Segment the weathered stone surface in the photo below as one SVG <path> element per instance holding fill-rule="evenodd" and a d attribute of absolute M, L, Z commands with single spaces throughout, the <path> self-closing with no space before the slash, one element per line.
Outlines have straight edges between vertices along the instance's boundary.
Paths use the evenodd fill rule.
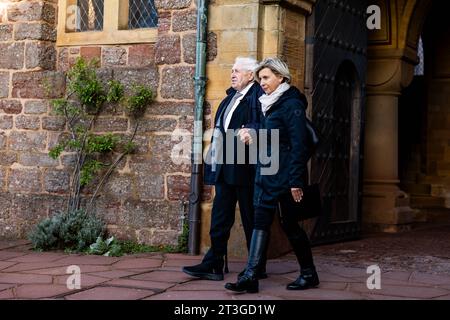
<path fill-rule="evenodd" d="M 122 199 L 131 197 L 133 194 L 133 180 L 134 180 L 132 175 L 126 174 L 121 175 L 115 172 L 108 180 L 104 188 L 105 193 L 117 199 Z"/>
<path fill-rule="evenodd" d="M 134 140 L 133 141 L 136 146 L 136 149 L 134 150 L 134 154 L 147 154 L 149 150 L 149 138 L 146 136 L 137 134 L 134 138 Z M 128 141 L 129 139 L 125 140 Z"/>
<path fill-rule="evenodd" d="M 13 22 L 28 21 L 39 21 L 43 20 L 50 23 L 55 23 L 55 8 L 49 4 L 41 2 L 26 2 L 22 1 L 18 3 L 8 7 L 8 20 Z"/>
<path fill-rule="evenodd" d="M 58 59 L 57 70 L 59 71 L 66 72 L 69 68 L 69 50 L 66 48 L 59 48 L 58 51 Z"/>
<path fill-rule="evenodd" d="M 66 121 L 64 117 L 43 117 L 42 120 L 42 127 L 44 130 L 59 131 L 64 130 Z"/>
<path fill-rule="evenodd" d="M 13 152 L 9 152 L 7 151 L 5 152 L 0 152 L 0 165 L 3 166 L 10 166 L 17 161 L 17 154 Z"/>
<path fill-rule="evenodd" d="M 181 204 L 178 202 L 171 202 L 162 200 L 156 201 L 144 201 L 127 199 L 124 203 L 124 209 L 120 220 L 122 224 L 140 229 L 143 228 L 157 228 L 179 230 L 179 226 L 181 226 Z"/>
<path fill-rule="evenodd" d="M 183 35 L 183 58 L 186 63 L 195 64 L 196 54 L 196 35 L 197 34 L 193 33 Z M 208 39 L 207 46 L 207 61 L 213 61 L 217 55 L 217 37 L 215 33 L 209 31 L 207 41 Z"/>
<path fill-rule="evenodd" d="M 101 218 L 106 224 L 119 224 L 119 218 L 121 211 L 122 207 L 120 199 L 113 199 L 109 196 L 106 197 L 102 195 L 95 200 L 94 207 L 97 217 Z"/>
<path fill-rule="evenodd" d="M 103 67 L 112 66 L 116 66 L 125 65 L 126 63 L 127 56 L 126 51 L 125 49 L 119 46 L 115 46 L 113 47 L 103 47 L 102 50 L 102 65 Z"/>
<path fill-rule="evenodd" d="M 169 200 L 188 200 L 189 195 L 190 191 L 190 176 L 171 175 L 167 177 L 167 187 L 168 193 L 167 195 Z"/>
<path fill-rule="evenodd" d="M 216 58 L 217 54 L 217 35 L 213 32 L 208 32 L 207 39 L 207 61 L 212 61 Z"/>
<path fill-rule="evenodd" d="M 114 72 L 112 71 L 115 69 L 111 68 L 99 68 L 98 70 L 97 68 L 96 74 L 102 85 L 106 87 L 108 82 L 108 81 L 113 80 L 113 76 Z"/>
<path fill-rule="evenodd" d="M 126 240 L 136 241 L 136 233 L 134 228 L 129 227 L 122 225 L 108 225 L 107 229 L 109 233 L 109 234 L 113 234 L 117 239 Z"/>
<path fill-rule="evenodd" d="M 94 128 L 96 132 L 122 132 L 127 131 L 128 127 L 128 119 L 126 118 L 110 117 L 101 117 L 97 119 L 95 124 L 95 128 Z"/>
<path fill-rule="evenodd" d="M 184 62 L 191 64 L 195 64 L 196 56 L 196 34 L 194 33 L 189 33 L 191 34 L 187 34 L 183 35 L 182 44 L 183 42 L 183 58 Z"/>
<path fill-rule="evenodd" d="M 61 155 L 61 162 L 63 166 L 68 167 L 72 167 L 75 165 L 76 159 L 76 154 L 72 153 L 73 154 L 67 154 Z"/>
<path fill-rule="evenodd" d="M 156 66 L 150 66 L 152 67 L 140 68 L 117 68 L 113 69 L 113 73 L 114 79 L 123 83 L 125 88 L 125 93 L 130 94 L 132 86 L 135 84 L 149 86 L 151 87 L 154 93 L 156 93 L 158 88 L 159 80 L 159 75 L 158 70 Z"/>
<path fill-rule="evenodd" d="M 158 22 L 158 33 L 160 34 L 164 34 L 170 31 L 171 25 L 171 12 L 169 11 L 166 11 L 159 13 Z"/>
<path fill-rule="evenodd" d="M 57 145 L 61 142 L 66 140 L 70 139 L 70 134 L 67 132 L 53 132 L 49 131 L 47 132 L 48 138 L 48 149 L 54 148 Z"/>
<path fill-rule="evenodd" d="M 185 102 L 155 102 L 150 105 L 146 111 L 146 115 L 172 115 L 183 116 L 185 115 L 190 116 L 194 116 L 194 109 L 195 105 L 193 103 Z"/>
<path fill-rule="evenodd" d="M 12 116 L 2 115 L 0 117 L 0 129 L 5 130 L 11 129 L 13 126 L 13 118 Z"/>
<path fill-rule="evenodd" d="M 46 23 L 21 23 L 15 25 L 14 40 L 33 40 L 52 41 L 56 41 L 56 29 L 50 25 Z"/>
<path fill-rule="evenodd" d="M 186 8 L 190 6 L 192 0 L 155 0 L 155 6 L 159 9 L 181 9 Z"/>
<path fill-rule="evenodd" d="M 9 94 L 9 81 L 10 75 L 9 77 L 9 72 L 0 72 L 0 98 L 7 98 Z"/>
<path fill-rule="evenodd" d="M 40 68 L 47 70 L 54 70 L 56 66 L 56 52 L 55 47 L 53 43 L 43 42 L 28 42 L 25 48 L 25 66 L 27 69 Z"/>
<path fill-rule="evenodd" d="M 27 227 L 29 228 L 42 219 L 47 216 L 48 206 L 49 197 L 45 195 L 36 195 L 20 194 L 21 193 L 13 195 L 12 200 L 11 213 L 15 214 L 15 217 L 23 221 L 24 225 L 21 226 L 21 233 L 28 232 Z M 39 170 L 25 170 L 31 173 Z M 39 177 L 36 174 L 35 178 Z"/>
<path fill-rule="evenodd" d="M 5 149 L 7 138 L 5 132 L 0 132 L 0 149 Z"/>
<path fill-rule="evenodd" d="M 177 172 L 190 173 L 190 149 L 186 151 L 186 154 L 182 154 L 180 159 L 176 148 L 180 141 L 172 141 L 171 135 L 156 135 L 154 136 L 150 136 L 150 150 L 148 156 L 133 156 L 129 162 L 130 169 L 141 174 L 153 174 L 157 173 L 164 174 L 172 172 Z"/>
<path fill-rule="evenodd" d="M 177 243 L 178 233 L 171 230 L 167 231 L 163 230 L 165 235 L 161 238 L 161 233 L 154 229 L 144 228 L 145 229 L 140 229 L 136 231 L 137 243 L 145 243 L 151 245 L 176 245 Z"/>
<path fill-rule="evenodd" d="M 9 218 L 10 208 L 11 210 L 12 204 L 12 198 L 10 193 L 5 192 L 1 192 L 0 195 L 0 206 L 2 209 L 2 218 L 4 219 Z M 0 232 L 3 231 L 0 227 Z M 0 218 L 0 222 L 1 224 L 1 220 Z"/>
<path fill-rule="evenodd" d="M 183 11 L 174 11 L 173 16 L 173 31 L 176 32 L 181 32 L 189 30 L 196 30 L 197 18 L 197 14 L 196 10 L 185 10 Z"/>
<path fill-rule="evenodd" d="M 154 230 L 150 238 L 148 238 L 146 243 L 150 243 L 154 245 L 177 245 L 178 243 L 178 237 L 180 236 L 180 232 L 176 230 Z"/>
<path fill-rule="evenodd" d="M 63 96 L 65 88 L 65 76 L 62 72 L 42 71 L 34 71 L 30 72 L 18 72 L 13 74 L 12 83 L 13 87 L 12 96 L 16 98 L 36 98 L 40 99 L 47 98 L 58 98 Z"/>
<path fill-rule="evenodd" d="M 18 114 L 22 112 L 22 105 L 19 100 L 0 100 L 0 110 L 3 110 L 4 113 L 9 114 Z"/>
<path fill-rule="evenodd" d="M 78 50 L 80 51 L 80 56 L 86 60 L 90 60 L 96 58 L 100 60 L 101 58 L 102 53 L 101 51 L 101 47 L 82 47 Z"/>
<path fill-rule="evenodd" d="M 10 133 L 9 142 L 9 149 L 17 151 L 44 151 L 46 147 L 47 134 L 40 132 L 20 132 L 14 131 Z"/>
<path fill-rule="evenodd" d="M 155 50 L 154 45 L 150 44 L 136 44 L 138 45 L 133 45 L 129 47 L 128 54 L 128 65 L 131 67 L 141 67 L 151 65 L 154 63 L 155 57 Z"/>
<path fill-rule="evenodd" d="M 25 114 L 43 114 L 47 113 L 48 109 L 48 101 L 46 100 L 27 100 L 29 101 L 25 101 L 24 105 L 23 110 Z"/>
<path fill-rule="evenodd" d="M 15 123 L 16 129 L 36 130 L 40 129 L 40 117 L 36 116 L 28 116 L 20 115 L 15 117 Z"/>
<path fill-rule="evenodd" d="M 9 191 L 14 192 L 37 192 L 42 191 L 41 179 L 42 177 L 40 170 L 34 169 L 11 169 L 8 181 L 8 187 Z"/>
<path fill-rule="evenodd" d="M 161 175 L 147 174 L 137 173 L 136 178 L 137 192 L 139 199 L 143 200 L 158 199 L 164 199 L 164 177 Z"/>
<path fill-rule="evenodd" d="M 167 67 L 163 69 L 162 79 L 161 94 L 162 97 L 168 99 L 194 99 L 194 84 L 193 80 L 195 68 L 191 67 L 182 67 Z"/>
<path fill-rule="evenodd" d="M 173 119 L 159 118 L 146 118 L 142 120 L 141 119 L 138 130 L 139 133 L 149 132 L 164 131 L 171 132 L 176 129 L 177 124 L 177 120 Z M 134 120 L 131 125 L 134 129 Z"/>
<path fill-rule="evenodd" d="M 158 38 L 156 45 L 155 60 L 157 64 L 175 64 L 181 61 L 180 55 L 181 57 L 181 52 L 180 35 L 166 35 Z"/>
<path fill-rule="evenodd" d="M 22 69 L 24 62 L 24 43 L 0 43 L 0 69 Z"/>
<path fill-rule="evenodd" d="M 0 190 L 4 190 L 4 189 L 6 185 L 6 170 L 8 169 L 0 167 Z"/>
<path fill-rule="evenodd" d="M 48 198 L 49 216 L 59 213 L 65 210 L 67 205 L 67 197 L 65 196 L 53 195 L 49 195 Z"/>
<path fill-rule="evenodd" d="M 192 134 L 194 130 L 194 117 L 182 116 L 178 118 L 178 124 L 177 129 L 179 129 L 183 130 L 183 133 L 186 129 L 190 133 Z"/>
<path fill-rule="evenodd" d="M 11 24 L 0 24 L 0 41 L 8 41 L 12 39 L 13 29 L 13 25 Z"/>
<path fill-rule="evenodd" d="M 35 167 L 33 166 L 40 167 L 55 167 L 59 165 L 59 161 L 57 160 L 52 159 L 47 153 L 31 153 L 25 152 L 27 153 L 21 153 L 19 157 L 19 164 L 26 166 Z"/>
<path fill-rule="evenodd" d="M 63 193 L 67 192 L 69 188 L 70 178 L 69 173 L 65 171 L 59 170 L 47 170 L 44 174 L 44 190 L 51 193 Z"/>

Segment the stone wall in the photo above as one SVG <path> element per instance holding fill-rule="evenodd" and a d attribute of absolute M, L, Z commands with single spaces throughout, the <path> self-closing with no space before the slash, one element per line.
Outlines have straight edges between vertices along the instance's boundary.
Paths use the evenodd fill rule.
<path fill-rule="evenodd" d="M 32 225 L 43 218 L 63 209 L 70 178 L 70 157 L 65 156 L 55 161 L 48 157 L 48 150 L 55 145 L 65 130 L 63 119 L 54 115 L 50 107 L 45 86 L 51 85 L 51 98 L 61 96 L 65 87 L 64 73 L 75 61 L 77 57 L 98 58 L 101 66 L 99 72 L 103 79 L 117 79 L 126 82 L 130 87 L 133 82 L 151 85 L 157 95 L 156 101 L 149 107 L 135 139 L 138 145 L 138 154 L 127 156 L 109 182 L 96 205 L 97 211 L 106 221 L 110 230 L 118 236 L 152 244 L 176 244 L 180 232 L 183 213 L 182 202 L 188 199 L 190 178 L 190 165 L 176 165 L 171 160 L 171 152 L 174 145 L 181 141 L 171 141 L 172 132 L 176 129 L 186 129 L 192 132 L 194 100 L 193 81 L 195 58 L 196 13 L 195 0 L 156 1 L 159 16 L 158 37 L 156 43 L 144 43 L 123 45 L 55 46 L 57 1 L 49 1 L 8 1 L 1 16 L 0 31 L 0 163 L 0 237 L 24 237 Z M 120 108 L 100 118 L 96 126 L 96 132 L 110 131 L 128 136 L 134 127 Z M 211 32 L 208 59 L 213 60 L 216 55 L 215 35 Z M 206 189 L 205 198 L 210 197 L 210 192 Z"/>

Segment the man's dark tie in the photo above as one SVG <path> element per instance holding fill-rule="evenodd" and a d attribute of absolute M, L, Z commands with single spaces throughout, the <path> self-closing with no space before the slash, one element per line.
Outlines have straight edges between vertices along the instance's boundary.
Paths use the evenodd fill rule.
<path fill-rule="evenodd" d="M 239 92 L 236 92 L 227 106 L 224 112 L 222 120 L 224 126 L 227 117 L 229 113 L 234 105 L 237 99 L 241 97 L 243 95 Z"/>

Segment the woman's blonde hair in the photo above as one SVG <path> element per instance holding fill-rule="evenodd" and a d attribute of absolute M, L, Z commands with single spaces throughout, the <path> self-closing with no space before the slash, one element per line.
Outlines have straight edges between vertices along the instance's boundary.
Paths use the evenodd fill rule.
<path fill-rule="evenodd" d="M 258 82 L 260 82 L 259 73 L 262 69 L 267 68 L 271 70 L 274 74 L 278 76 L 282 76 L 284 80 L 284 82 L 289 83 L 291 82 L 291 78 L 292 78 L 288 67 L 286 63 L 279 58 L 277 57 L 273 57 L 271 58 L 267 58 L 262 61 L 257 67 L 254 71 L 255 77 Z"/>

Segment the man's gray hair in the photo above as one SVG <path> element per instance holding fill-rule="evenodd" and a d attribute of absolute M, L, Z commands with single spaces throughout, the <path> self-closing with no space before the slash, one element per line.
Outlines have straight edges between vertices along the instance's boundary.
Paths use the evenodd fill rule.
<path fill-rule="evenodd" d="M 235 66 L 239 66 L 242 69 L 248 71 L 252 71 L 252 72 L 256 69 L 258 65 L 257 61 L 253 58 L 249 57 L 237 57 L 234 64 Z"/>
<path fill-rule="evenodd" d="M 270 57 L 272 58 L 267 58 L 262 61 L 257 67 L 255 70 L 255 77 L 258 82 L 260 82 L 259 73 L 262 69 L 267 68 L 271 70 L 275 75 L 283 77 L 285 82 L 290 83 L 292 77 L 290 73 L 289 69 L 286 63 L 279 58 L 277 57 Z"/>

